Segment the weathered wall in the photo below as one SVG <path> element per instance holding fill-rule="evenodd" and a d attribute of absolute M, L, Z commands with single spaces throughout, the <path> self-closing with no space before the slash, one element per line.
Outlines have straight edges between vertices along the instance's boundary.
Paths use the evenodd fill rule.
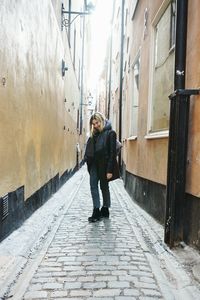
<path fill-rule="evenodd" d="M 1 25 L 0 38 L 0 163 L 1 167 L 0 174 L 0 197 L 23 185 L 25 189 L 25 200 L 58 173 L 60 174 L 75 167 L 76 161 L 76 142 L 78 138 L 76 127 L 77 113 L 80 97 L 77 81 L 72 64 L 65 30 L 61 33 L 61 24 L 59 20 L 61 9 L 61 1 L 54 2 L 54 7 L 50 0 L 39 1 L 41 0 L 29 1 L 22 0 L 16 1 L 10 1 L 2 0 L 1 4 L 0 21 Z M 69 69 L 63 78 L 61 72 L 61 62 L 63 58 L 66 62 Z M 66 97 L 67 103 L 63 102 Z"/>
<path fill-rule="evenodd" d="M 133 26 L 132 31 L 133 35 L 130 41 L 130 62 L 133 62 L 140 48 L 141 60 L 139 97 L 138 120 L 138 129 L 137 140 L 126 140 L 124 150 L 127 154 L 124 156 L 127 169 L 130 173 L 166 185 L 167 167 L 168 138 L 162 138 L 146 139 L 147 130 L 148 110 L 150 97 L 149 82 L 151 78 L 151 54 L 152 22 L 163 1 L 159 0 L 152 2 L 144 0 L 139 2 L 133 21 L 127 26 Z M 200 108 L 199 97 L 191 97 L 191 103 L 190 120 L 189 141 L 187 173 L 187 192 L 199 198 L 200 194 L 199 182 L 200 178 L 200 165 L 199 152 L 200 138 L 199 115 Z M 191 88 L 196 88 L 200 86 L 200 67 L 198 63 L 200 56 L 200 50 L 198 46 L 200 42 L 200 34 L 198 29 L 200 24 L 196 7 L 198 7 L 197 1 L 189 1 L 188 12 L 188 28 L 187 51 L 187 64 L 186 87 Z M 144 13 L 146 7 L 148 11 L 147 33 L 143 39 L 144 21 Z M 128 129 L 130 123 L 130 115 L 128 108 L 124 126 L 128 128 L 124 139 L 128 137 Z M 130 108 L 130 92 L 131 82 L 129 77 L 127 92 L 128 94 L 126 106 Z M 168 95 L 165 96 L 167 100 Z"/>
<path fill-rule="evenodd" d="M 168 132 L 165 130 L 168 124 L 168 113 L 167 109 L 170 105 L 168 95 L 173 92 L 174 70 L 174 47 L 172 41 L 173 34 L 166 34 L 166 40 L 162 41 L 162 35 L 160 41 L 160 50 L 159 63 L 155 63 L 154 31 L 164 13 L 171 0 L 159 0 L 151 1 L 145 0 L 135 1 L 125 0 L 125 27 L 124 50 L 124 70 L 123 103 L 122 136 L 124 145 L 122 158 L 123 162 L 123 178 L 127 190 L 135 201 L 144 208 L 160 222 L 164 224 L 165 212 L 167 171 L 168 141 Z M 199 96 L 191 97 L 190 110 L 187 174 L 186 183 L 186 197 L 183 210 L 184 214 L 183 222 L 184 226 L 184 241 L 200 248 L 200 225 L 199 221 L 200 201 L 200 189 L 199 185 L 200 177 L 200 158 L 199 154 L 200 144 L 200 127 L 199 123 L 200 107 Z M 199 1 L 188 1 L 188 24 L 187 47 L 186 78 L 186 88 L 200 88 L 200 50 L 199 46 L 200 40 L 200 21 L 198 14 Z M 116 129 L 119 121 L 117 116 L 119 99 L 119 64 L 120 42 L 114 42 L 112 53 L 112 91 L 111 118 Z M 134 83 L 130 73 L 138 58 L 140 53 L 139 92 L 138 106 L 136 112 L 138 113 L 136 130 L 132 130 L 131 124 L 135 123 L 131 109 L 134 103 L 133 90 Z M 115 40 L 115 34 L 121 32 L 117 29 L 121 16 L 121 3 L 116 0 L 113 28 L 113 40 Z M 170 18 L 166 12 L 165 17 L 161 20 L 164 33 L 166 26 L 169 30 Z M 133 19 L 132 12 L 136 1 L 137 4 Z M 157 81 L 153 83 L 153 76 L 156 72 Z M 165 56 L 161 51 L 165 45 Z M 151 122 L 153 113 L 156 118 Z M 157 127 L 163 129 L 156 132 Z M 169 50 L 166 46 L 169 41 Z M 156 101 L 152 103 L 153 96 Z M 155 108 L 156 103 L 160 105 Z"/>
<path fill-rule="evenodd" d="M 138 120 L 138 132 L 136 140 L 125 139 L 123 153 L 125 185 L 128 191 L 134 199 L 160 222 L 164 224 L 166 193 L 167 163 L 168 141 L 168 137 L 159 137 L 148 139 L 147 137 L 149 101 L 151 100 L 151 94 L 150 87 L 152 78 L 151 65 L 152 45 L 151 41 L 152 35 L 152 23 L 160 7 L 164 2 L 159 0 L 151 2 L 145 0 L 139 1 L 132 25 L 133 32 L 130 56 L 133 62 L 140 48 L 141 62 L 139 97 Z M 184 241 L 200 248 L 200 225 L 199 221 L 200 201 L 200 189 L 199 185 L 200 177 L 200 158 L 199 154 L 200 144 L 200 128 L 199 123 L 200 107 L 199 96 L 191 97 L 190 108 L 189 138 L 188 145 L 188 156 L 186 186 L 186 197 L 183 210 L 184 214 L 183 222 L 184 226 Z M 199 3 L 196 1 L 188 1 L 188 24 L 187 47 L 186 78 L 186 88 L 200 88 L 200 66 L 198 62 L 200 58 L 200 48 L 199 50 L 200 36 L 199 28 L 200 26 L 200 20 L 198 16 L 198 9 Z M 124 137 L 128 137 L 128 127 L 130 123 L 130 113 L 129 115 L 130 99 L 131 81 L 127 81 L 127 118 L 124 120 L 127 131 Z M 146 7 L 148 14 L 147 29 L 145 39 L 143 38 L 144 22 L 144 13 Z M 166 81 L 171 80 L 173 84 L 174 78 L 166 76 Z M 166 100 L 168 95 L 166 93 Z"/>
<path fill-rule="evenodd" d="M 126 94 L 127 92 L 126 105 L 126 117 L 123 122 L 123 128 L 125 125 L 124 137 L 125 141 L 124 146 L 124 163 L 125 161 L 127 171 L 140 177 L 142 177 L 161 184 L 166 184 L 167 154 L 168 138 L 161 138 L 148 139 L 146 138 L 147 132 L 149 93 L 149 82 L 151 74 L 150 69 L 150 57 L 151 53 L 150 51 L 152 44 L 152 29 L 151 24 L 162 2 L 163 1 L 154 1 L 152 2 L 143 0 L 145 1 L 139 1 L 134 17 L 133 21 L 129 22 L 127 26 L 131 26 L 128 31 L 130 35 L 130 67 L 127 71 L 127 87 Z M 140 78 L 139 95 L 137 140 L 128 140 L 129 134 L 129 130 L 131 119 L 130 109 L 131 105 L 131 84 L 132 84 L 130 72 L 130 68 L 138 54 L 140 50 Z M 147 29 L 144 39 L 144 12 L 147 7 L 148 14 Z M 128 64 L 128 57 L 124 57 L 126 58 Z"/>
<path fill-rule="evenodd" d="M 200 115 L 200 96 L 191 97 L 190 112 L 190 125 L 189 130 L 188 153 L 188 164 L 187 166 L 188 170 L 187 175 L 186 188 L 187 192 L 195 196 L 200 197 L 200 184 L 199 186 L 200 178 Z M 199 8 L 200 4 L 198 0 L 188 1 L 188 23 L 187 46 L 187 51 L 186 88 L 200 88 L 200 66 L 199 62 L 200 58 L 200 30 L 199 32 L 200 25 L 200 21 L 197 8 Z"/>

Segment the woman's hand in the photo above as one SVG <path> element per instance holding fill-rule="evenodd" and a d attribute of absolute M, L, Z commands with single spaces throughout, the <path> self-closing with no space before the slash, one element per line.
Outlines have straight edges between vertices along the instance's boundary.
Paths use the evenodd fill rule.
<path fill-rule="evenodd" d="M 110 180 L 112 178 L 113 174 L 111 173 L 107 173 L 106 176 L 107 176 L 107 180 Z"/>

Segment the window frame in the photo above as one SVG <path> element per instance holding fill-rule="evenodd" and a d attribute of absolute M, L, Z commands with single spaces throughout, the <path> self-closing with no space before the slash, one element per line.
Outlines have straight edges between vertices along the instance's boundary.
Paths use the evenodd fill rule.
<path fill-rule="evenodd" d="M 164 0 L 153 20 L 151 23 L 151 29 L 150 36 L 151 34 L 150 54 L 150 58 L 149 79 L 149 88 L 148 103 L 148 107 L 147 128 L 147 132 L 145 136 L 146 140 L 147 139 L 165 138 L 169 136 L 169 129 L 166 130 L 162 129 L 156 131 L 152 131 L 152 115 L 153 95 L 153 83 L 154 75 L 155 57 L 155 53 L 156 49 L 155 45 L 156 27 L 165 12 L 169 5 L 171 5 L 171 0 Z M 175 47 L 170 48 L 170 40 L 169 42 L 169 54 L 173 51 Z M 171 27 L 170 30 L 171 32 Z"/>
<path fill-rule="evenodd" d="M 128 134 L 128 140 L 136 140 L 138 135 L 138 124 L 137 125 L 137 127 L 135 130 L 135 134 L 133 133 L 132 122 L 131 123 L 133 111 L 133 107 L 137 107 L 137 117 L 138 117 L 139 98 L 140 91 L 139 93 L 140 88 L 141 64 L 141 48 L 140 46 L 138 51 L 133 61 L 130 65 L 130 82 L 131 87 L 130 100 L 131 112 L 130 116 L 129 125 L 130 130 Z M 134 67 L 138 61 L 139 59 L 139 79 L 138 96 L 138 101 L 137 105 L 134 105 L 134 100 L 135 102 L 133 95 L 134 95 L 132 83 L 133 83 L 133 79 Z M 138 123 L 138 118 L 137 121 L 137 122 Z"/>

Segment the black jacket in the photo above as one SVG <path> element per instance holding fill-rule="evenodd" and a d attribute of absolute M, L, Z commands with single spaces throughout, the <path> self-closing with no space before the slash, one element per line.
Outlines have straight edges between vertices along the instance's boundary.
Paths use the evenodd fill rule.
<path fill-rule="evenodd" d="M 85 154 L 84 159 L 86 162 L 88 167 L 88 171 L 90 171 L 90 167 L 94 162 L 98 167 L 98 168 L 102 169 L 103 173 L 113 173 L 113 171 L 116 159 L 116 132 L 113 130 L 109 121 L 106 121 L 106 124 L 102 132 L 100 133 L 95 134 L 94 136 L 89 138 L 87 142 Z"/>

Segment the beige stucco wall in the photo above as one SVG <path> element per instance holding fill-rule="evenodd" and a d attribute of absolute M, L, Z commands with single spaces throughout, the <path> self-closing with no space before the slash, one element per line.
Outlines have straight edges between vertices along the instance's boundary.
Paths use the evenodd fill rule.
<path fill-rule="evenodd" d="M 163 2 L 162 0 L 151 1 L 141 0 L 138 4 L 137 10 L 132 24 L 133 28 L 133 32 L 130 56 L 132 62 L 140 49 L 141 54 L 140 87 L 138 119 L 138 134 L 136 140 L 125 140 L 123 152 L 123 157 L 128 171 L 136 175 L 162 184 L 166 184 L 167 168 L 168 138 L 146 139 L 147 129 L 148 110 L 149 100 L 149 82 L 151 74 L 150 70 L 151 60 L 151 24 Z M 200 158 L 199 154 L 200 146 L 200 127 L 199 123 L 200 107 L 200 96 L 191 97 L 189 134 L 186 191 L 191 194 L 200 197 Z M 186 88 L 195 88 L 200 87 L 200 64 L 198 63 L 200 58 L 200 34 L 199 30 L 200 26 L 200 20 L 198 14 L 199 0 L 189 1 L 188 10 L 188 27 L 187 50 L 187 59 Z M 126 119 L 125 119 L 127 131 L 124 138 L 128 138 L 128 129 L 130 122 L 129 108 L 130 106 L 130 98 L 128 95 L 126 106 Z M 143 37 L 144 11 L 147 6 L 148 12 L 147 32 L 144 40 Z M 128 94 L 130 91 L 130 81 L 127 84 Z"/>
<path fill-rule="evenodd" d="M 140 50 L 140 80 L 139 95 L 138 118 L 138 122 L 137 139 L 133 140 L 128 140 L 130 130 L 129 130 L 131 119 L 131 73 L 129 68 L 127 71 L 126 96 L 126 108 L 125 106 L 126 117 L 122 123 L 122 126 L 125 126 L 124 134 L 123 138 L 124 138 L 123 158 L 126 165 L 127 171 L 138 176 L 160 183 L 165 184 L 166 180 L 167 154 L 168 138 L 156 139 L 146 139 L 147 131 L 149 91 L 150 67 L 150 52 L 152 35 L 151 30 L 151 23 L 154 18 L 157 11 L 163 1 L 157 1 L 151 2 L 143 0 L 144 1 L 139 1 L 137 9 L 135 13 L 134 20 L 128 23 L 130 27 L 127 32 L 130 36 L 130 51 L 125 57 L 128 63 L 128 55 L 130 55 L 130 69 L 134 62 Z M 147 30 L 144 39 L 144 12 L 147 7 L 148 17 Z"/>
<path fill-rule="evenodd" d="M 196 196 L 200 197 L 200 138 L 200 96 L 191 97 L 190 108 L 190 123 L 189 130 L 188 153 L 187 176 L 186 187 L 186 191 Z M 187 88 L 200 88 L 200 30 L 200 21 L 198 12 L 200 7 L 200 4 L 198 0 L 190 0 L 188 7 L 188 23 L 187 46 L 187 62 L 186 85 Z"/>
<path fill-rule="evenodd" d="M 54 8 L 51 1 L 47 0 L 42 1 L 38 0 L 30 1 L 23 0 L 15 1 L 2 0 L 1 4 L 0 21 L 1 25 L 0 38 L 0 167 L 0 197 L 21 186 L 25 185 L 25 198 L 27 198 L 58 173 L 62 175 L 64 171 L 75 167 L 76 161 L 76 143 L 78 139 L 76 127 L 76 113 L 80 99 L 80 95 L 72 64 L 65 31 L 61 32 L 59 23 L 56 18 Z M 63 58 L 66 62 L 69 68 L 63 79 L 61 73 L 61 62 Z M 59 15 L 62 2 L 58 0 L 59 4 Z M 63 103 L 66 97 L 67 102 Z"/>

